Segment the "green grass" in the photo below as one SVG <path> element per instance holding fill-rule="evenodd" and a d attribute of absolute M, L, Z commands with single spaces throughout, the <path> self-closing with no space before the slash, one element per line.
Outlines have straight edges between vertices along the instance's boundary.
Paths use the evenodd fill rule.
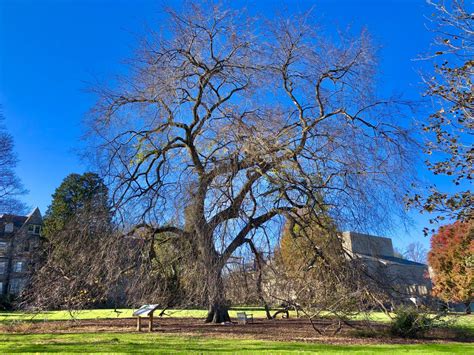
<path fill-rule="evenodd" d="M 192 336 L 181 337 L 158 334 L 134 333 L 81 333 L 79 334 L 0 334 L 0 353 L 33 352 L 60 352 L 65 353 L 104 352 L 108 353 L 129 352 L 172 353 L 267 353 L 277 354 L 307 352 L 325 354 L 329 353 L 333 354 L 349 352 L 357 354 L 375 354 L 384 353 L 395 354 L 399 353 L 422 354 L 447 353 L 451 354 L 458 353 L 470 354 L 474 352 L 474 345 L 458 343 L 442 344 L 420 344 L 400 345 L 396 344 L 378 345 L 333 345 L 297 342 L 272 342 L 268 341 L 212 338 Z"/>
<path fill-rule="evenodd" d="M 95 309 L 93 310 L 85 310 L 72 312 L 61 310 L 57 311 L 33 312 L 20 312 L 16 311 L 12 312 L 4 312 L 0 311 L 0 323 L 3 323 L 11 321 L 36 321 L 61 320 L 84 319 L 96 319 L 119 318 L 127 318 L 132 317 L 134 309 L 119 309 L 115 310 L 111 309 Z M 207 314 L 207 310 L 197 309 L 168 309 L 165 314 L 166 317 L 189 318 L 205 318 Z M 236 312 L 243 311 L 253 314 L 254 318 L 265 318 L 266 316 L 265 311 L 262 309 L 249 307 L 243 307 L 241 308 L 234 308 L 229 311 L 230 317 L 235 318 L 237 317 Z M 290 312 L 290 316 L 296 316 L 296 312 Z M 158 310 L 155 314 L 159 314 Z"/>
<path fill-rule="evenodd" d="M 63 310 L 39 312 L 20 312 L 16 311 L 12 312 L 4 312 L 0 311 L 0 323 L 2 323 L 13 321 L 37 321 L 60 320 L 87 319 L 127 318 L 132 317 L 134 309 L 95 309 L 93 310 L 86 310 L 71 312 Z M 171 309 L 166 311 L 165 316 L 181 318 L 205 318 L 207 314 L 207 310 L 197 309 L 184 310 L 176 309 Z M 236 308 L 229 311 L 230 316 L 236 318 L 236 312 L 243 311 L 253 314 L 255 318 L 265 318 L 265 311 L 261 309 L 249 308 Z M 158 314 L 158 311 L 154 314 Z"/>
<path fill-rule="evenodd" d="M 83 319 L 96 319 L 119 318 L 127 318 L 132 316 L 133 310 L 131 309 L 118 309 L 115 311 L 112 309 L 95 309 L 93 310 L 86 310 L 70 312 L 64 310 L 37 312 L 21 312 L 17 311 L 9 312 L 0 312 L 0 322 L 21 321 L 37 321 L 60 320 Z"/>
<path fill-rule="evenodd" d="M 18 312 L 0 312 L 0 323 L 9 323 L 17 321 L 41 321 L 60 320 L 83 319 L 96 319 L 119 318 L 125 318 L 132 317 L 133 309 L 96 309 L 92 310 L 87 310 L 72 312 L 62 310 L 58 311 L 49 311 L 36 313 Z M 175 309 L 166 310 L 166 316 L 182 318 L 205 318 L 207 310 L 197 309 L 183 310 Z M 448 319 L 453 320 L 453 326 L 463 329 L 467 331 L 474 332 L 474 315 L 460 315 L 458 316 L 449 316 Z M 266 315 L 264 310 L 260 308 L 250 307 L 236 307 L 229 311 L 231 318 L 236 318 L 237 311 L 244 311 L 248 313 L 252 313 L 255 318 L 265 318 Z M 390 318 L 385 314 L 381 312 L 372 312 L 368 314 L 368 320 L 379 322 L 389 322 Z M 367 319 L 367 315 L 359 314 L 353 318 L 359 320 Z M 296 317 L 295 312 L 290 312 L 290 317 Z"/>
<path fill-rule="evenodd" d="M 31 352 L 104 352 L 108 353 L 127 352 L 176 353 L 209 353 L 213 352 L 232 353 L 269 353 L 276 354 L 300 352 L 323 353 L 335 354 L 350 351 L 357 354 L 398 353 L 422 354 L 445 353 L 462 353 L 467 354 L 474 353 L 474 346 L 470 344 L 458 343 L 434 344 L 420 344 L 400 345 L 396 344 L 376 345 L 335 345 L 295 342 L 276 342 L 256 340 L 228 339 L 194 336 L 182 336 L 140 333 L 102 333 L 80 333 L 62 334 L 58 333 L 34 334 L 26 334 L 6 333 L 0 334 L 0 353 Z M 70 313 L 66 311 L 53 311 L 37 313 L 13 312 L 0 312 L 0 323 L 58 320 L 86 319 L 126 318 L 132 316 L 133 309 L 96 309 Z M 203 318 L 206 314 L 206 310 L 167 310 L 167 316 L 178 317 L 190 317 Z M 474 316 L 459 316 L 455 325 L 469 331 L 474 331 Z M 265 318 L 265 313 L 261 308 L 233 308 L 230 312 L 231 317 L 236 317 L 236 312 L 241 310 L 251 313 L 257 318 Z M 370 320 L 385 322 L 390 319 L 384 314 L 379 312 L 370 313 Z"/>
<path fill-rule="evenodd" d="M 125 318 L 132 317 L 133 309 L 96 309 L 92 310 L 86 310 L 70 312 L 65 310 L 40 312 L 34 313 L 14 311 L 15 312 L 6 312 L 0 311 L 0 322 L 4 321 L 47 320 L 60 320 L 83 319 L 96 319 L 119 318 Z M 204 318 L 207 314 L 207 310 L 197 309 L 170 309 L 166 311 L 165 316 L 181 318 Z M 253 314 L 254 318 L 265 318 L 266 314 L 264 310 L 260 308 L 250 307 L 235 307 L 228 312 L 231 317 L 236 318 L 236 312 L 243 311 Z M 383 312 L 371 312 L 368 319 L 375 321 L 386 322 L 390 320 Z M 353 318 L 358 320 L 367 319 L 362 314 Z M 296 317 L 296 312 L 290 311 L 290 317 Z"/>

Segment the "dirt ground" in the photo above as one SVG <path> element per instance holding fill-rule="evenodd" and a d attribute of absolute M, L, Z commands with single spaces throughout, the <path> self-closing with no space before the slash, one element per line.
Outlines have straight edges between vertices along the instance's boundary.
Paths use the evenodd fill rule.
<path fill-rule="evenodd" d="M 378 323 L 371 323 L 355 321 L 343 325 L 338 333 L 334 334 L 339 325 L 328 320 L 318 320 L 313 323 L 324 334 L 318 334 L 307 319 L 277 319 L 273 320 L 257 319 L 251 324 L 205 324 L 201 318 L 155 318 L 153 332 L 171 335 L 198 335 L 202 336 L 283 341 L 302 341 L 338 344 L 408 343 L 444 342 L 451 341 L 473 342 L 474 338 L 463 336 L 452 330 L 439 330 L 427 335 L 425 339 L 413 340 L 389 337 L 386 332 L 388 326 Z M 64 333 L 107 332 L 136 332 L 136 319 L 131 318 L 115 319 L 58 321 L 20 322 L 0 325 L 0 333 Z M 143 318 L 142 323 L 143 331 L 148 332 L 148 320 Z"/>

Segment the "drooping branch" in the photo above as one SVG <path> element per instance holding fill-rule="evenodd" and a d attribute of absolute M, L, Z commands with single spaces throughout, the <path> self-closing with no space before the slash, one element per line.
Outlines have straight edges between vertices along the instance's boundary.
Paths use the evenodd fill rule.
<path fill-rule="evenodd" d="M 134 225 L 133 228 L 123 235 L 124 237 L 129 236 L 133 236 L 141 229 L 145 229 L 149 234 L 154 235 L 158 235 L 164 233 L 171 233 L 179 237 L 187 237 L 189 234 L 182 229 L 174 226 L 160 226 L 156 227 L 147 223 L 139 223 L 141 224 Z"/>
<path fill-rule="evenodd" d="M 293 209 L 289 207 L 287 208 L 275 208 L 255 218 L 250 218 L 249 220 L 232 241 L 224 251 L 221 256 L 221 259 L 225 262 L 233 254 L 235 250 L 246 242 L 246 237 L 250 232 L 259 228 L 274 217 L 279 214 L 286 213 Z"/>

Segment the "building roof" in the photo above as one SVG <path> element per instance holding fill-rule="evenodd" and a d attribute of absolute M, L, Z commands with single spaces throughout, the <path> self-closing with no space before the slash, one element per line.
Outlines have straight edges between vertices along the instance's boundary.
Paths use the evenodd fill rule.
<path fill-rule="evenodd" d="M 426 264 L 420 263 L 405 259 L 393 256 L 379 255 L 373 256 L 375 255 L 371 255 L 360 253 L 356 253 L 357 256 L 362 258 L 383 262 L 387 262 L 391 264 L 409 265 L 414 266 L 427 267 L 427 265 Z"/>
<path fill-rule="evenodd" d="M 42 220 L 41 212 L 37 206 L 31 213 L 27 215 L 27 220 L 24 222 L 29 223 L 40 223 Z"/>
<path fill-rule="evenodd" d="M 28 221 L 30 220 L 34 222 L 34 221 L 42 218 L 40 212 L 38 208 L 33 209 L 28 215 L 24 216 L 17 215 L 11 214 L 0 214 L 0 224 L 13 223 L 16 228 L 20 228 L 22 226 Z"/>
<path fill-rule="evenodd" d="M 353 232 L 348 231 L 342 233 L 343 240 L 345 249 L 354 254 L 367 259 L 377 260 L 382 262 L 394 264 L 426 267 L 428 265 L 401 258 L 396 256 L 393 247 L 392 242 L 390 238 L 376 236 Z"/>
<path fill-rule="evenodd" d="M 421 263 L 420 263 L 405 259 L 397 257 L 391 256 L 378 256 L 379 259 L 381 259 L 405 265 L 411 265 L 422 266 L 424 267 L 428 265 Z"/>
<path fill-rule="evenodd" d="M 0 216 L 0 223 L 12 223 L 16 226 L 14 227 L 20 227 L 25 223 L 28 218 L 29 217 L 9 214 L 3 214 L 1 215 Z"/>

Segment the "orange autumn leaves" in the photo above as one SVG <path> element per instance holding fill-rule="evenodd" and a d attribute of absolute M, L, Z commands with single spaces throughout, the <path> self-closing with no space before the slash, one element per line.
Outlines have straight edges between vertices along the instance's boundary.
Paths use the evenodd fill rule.
<path fill-rule="evenodd" d="M 432 278 L 434 285 L 433 290 L 433 294 L 445 301 L 460 302 L 466 303 L 472 300 L 474 291 L 474 220 L 466 222 L 457 222 L 440 228 L 437 234 L 433 235 L 431 241 L 431 250 L 428 256 L 428 261 L 433 273 Z"/>

